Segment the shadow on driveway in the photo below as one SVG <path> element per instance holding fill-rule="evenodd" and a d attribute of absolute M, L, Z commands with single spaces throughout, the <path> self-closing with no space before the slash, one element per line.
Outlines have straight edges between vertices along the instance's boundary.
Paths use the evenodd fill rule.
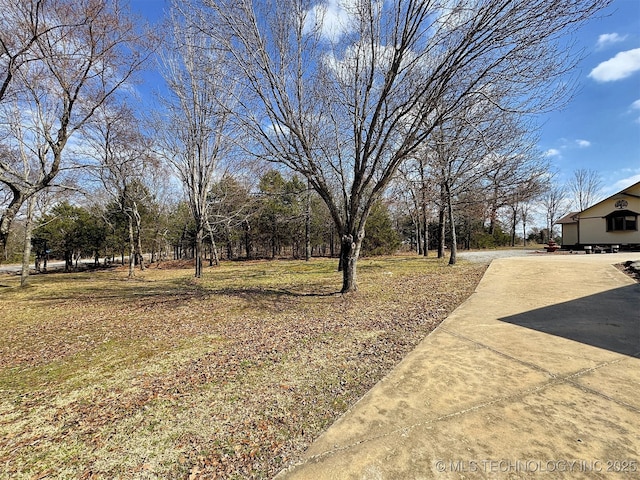
<path fill-rule="evenodd" d="M 640 285 L 634 284 L 597 294 L 503 318 L 501 321 L 528 328 L 622 354 L 640 358 Z"/>

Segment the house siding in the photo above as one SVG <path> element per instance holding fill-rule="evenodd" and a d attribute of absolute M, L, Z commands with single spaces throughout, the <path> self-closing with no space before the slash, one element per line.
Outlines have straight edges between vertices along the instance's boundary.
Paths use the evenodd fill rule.
<path fill-rule="evenodd" d="M 571 246 L 575 245 L 579 243 L 578 236 L 578 223 L 574 223 L 570 224 L 562 224 L 562 246 Z"/>

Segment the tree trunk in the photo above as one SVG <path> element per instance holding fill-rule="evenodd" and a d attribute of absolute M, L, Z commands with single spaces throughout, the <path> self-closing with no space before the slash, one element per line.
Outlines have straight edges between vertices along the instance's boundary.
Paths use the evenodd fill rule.
<path fill-rule="evenodd" d="M 493 198 L 490 205 L 490 222 L 488 234 L 494 235 L 496 225 L 497 221 L 497 213 L 498 207 L 497 203 L 498 193 L 494 188 L 493 194 Z"/>
<path fill-rule="evenodd" d="M 334 227 L 332 224 L 330 227 L 330 246 L 329 244 L 330 257 L 333 258 L 335 257 L 335 246 L 334 231 Z"/>
<path fill-rule="evenodd" d="M 272 235 L 271 242 L 271 259 L 275 259 L 276 255 L 277 247 L 276 243 L 276 239 L 275 235 Z"/>
<path fill-rule="evenodd" d="M 420 212 L 418 215 L 418 229 L 421 223 L 423 227 L 422 243 L 422 255 L 428 257 L 429 241 L 427 206 L 427 184 L 425 174 L 424 158 L 420 156 L 420 175 L 421 179 L 420 200 Z"/>
<path fill-rule="evenodd" d="M 451 234 L 451 250 L 450 254 L 449 265 L 455 265 L 457 260 L 457 243 L 455 223 L 454 215 L 453 210 L 452 197 L 449 189 L 447 185 L 447 200 L 449 219 Z"/>
<path fill-rule="evenodd" d="M 128 278 L 133 278 L 135 275 L 135 244 L 134 231 L 133 220 L 132 215 L 127 213 L 128 223 L 129 247 L 129 265 Z"/>
<path fill-rule="evenodd" d="M 517 207 L 513 209 L 512 223 L 511 236 L 511 247 L 515 247 L 516 232 L 517 222 Z"/>
<path fill-rule="evenodd" d="M 154 240 L 151 247 L 151 255 L 150 262 L 153 263 L 159 260 L 159 252 L 156 252 L 156 241 Z M 157 239 L 157 232 L 155 238 Z"/>
<path fill-rule="evenodd" d="M 71 250 L 67 249 L 64 254 L 65 258 L 65 272 L 68 272 L 67 273 L 71 271 L 73 267 L 73 253 Z"/>
<path fill-rule="evenodd" d="M 248 221 L 244 221 L 246 222 L 243 222 L 244 226 L 244 230 L 245 236 L 244 235 L 246 258 L 251 260 L 252 256 L 252 252 L 251 231 L 251 227 Z"/>
<path fill-rule="evenodd" d="M 227 259 L 229 260 L 233 260 L 234 256 L 232 238 L 231 240 L 230 229 L 227 225 L 226 230 L 226 239 Z"/>
<path fill-rule="evenodd" d="M 203 249 L 202 251 L 204 232 L 204 226 L 198 221 L 195 242 L 195 278 L 201 278 L 202 274 L 202 257 Z"/>
<path fill-rule="evenodd" d="M 6 248 L 11 225 L 14 219 L 24 202 L 25 198 L 22 191 L 16 190 L 12 190 L 13 197 L 10 203 L 5 210 L 0 218 L 0 265 L 6 257 Z"/>
<path fill-rule="evenodd" d="M 355 235 L 349 234 L 342 236 L 341 241 L 340 263 L 342 268 L 343 278 L 343 283 L 341 293 L 357 292 L 357 262 L 364 235 Z"/>
<path fill-rule="evenodd" d="M 427 212 L 426 203 L 423 203 L 422 208 L 422 216 L 423 232 L 422 239 L 423 243 L 422 252 L 423 256 L 428 257 L 429 242 L 429 238 Z M 420 221 L 417 223 L 420 224 Z"/>
<path fill-rule="evenodd" d="M 214 237 L 213 229 L 209 220 L 207 220 L 206 225 L 208 233 L 210 240 L 212 252 L 210 263 L 210 266 L 215 263 L 215 266 L 219 266 L 220 262 L 216 243 Z"/>
<path fill-rule="evenodd" d="M 305 260 L 308 261 L 311 259 L 312 250 L 311 241 L 311 188 L 309 182 L 307 182 L 307 190 L 306 207 L 305 230 Z"/>
<path fill-rule="evenodd" d="M 211 243 L 212 249 L 213 259 L 215 266 L 219 266 L 220 262 L 219 254 L 218 252 L 216 243 L 214 239 L 212 237 Z"/>
<path fill-rule="evenodd" d="M 137 209 L 137 205 L 134 201 L 133 214 L 135 221 L 135 255 L 140 267 L 140 270 L 144 271 L 145 269 L 144 260 L 142 252 L 141 239 L 141 217 Z"/>
<path fill-rule="evenodd" d="M 439 210 L 439 216 L 438 220 L 439 230 L 438 247 L 438 251 L 437 258 L 444 258 L 445 254 L 446 227 L 446 223 L 445 218 L 446 208 L 443 203 Z"/>
<path fill-rule="evenodd" d="M 445 254 L 446 228 L 446 210 L 448 203 L 448 201 L 444 181 L 440 186 L 440 200 L 438 220 L 439 231 L 438 248 L 438 253 L 437 258 L 444 258 Z M 444 170 L 442 173 L 444 179 Z"/>
<path fill-rule="evenodd" d="M 25 232 L 23 250 L 21 277 L 20 283 L 21 287 L 25 287 L 28 285 L 29 269 L 31 250 L 31 241 L 33 226 L 33 214 L 35 207 L 35 199 L 31 196 L 27 202 L 27 213 L 25 223 Z"/>
<path fill-rule="evenodd" d="M 497 220 L 497 212 L 494 206 L 492 205 L 490 209 L 490 221 L 489 225 L 488 234 L 493 236 L 495 231 L 495 228 Z"/>

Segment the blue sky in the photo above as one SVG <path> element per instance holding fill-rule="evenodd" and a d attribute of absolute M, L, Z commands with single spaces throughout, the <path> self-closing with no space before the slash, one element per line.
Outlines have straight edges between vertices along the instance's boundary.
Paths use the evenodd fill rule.
<path fill-rule="evenodd" d="M 613 4 L 597 18 L 582 27 L 575 38 L 578 47 L 583 49 L 583 58 L 577 71 L 578 88 L 567 107 L 563 110 L 548 114 L 538 119 L 541 126 L 539 148 L 559 173 L 558 180 L 565 183 L 577 168 L 583 168 L 598 171 L 603 181 L 603 196 L 608 196 L 640 180 L 640 0 L 614 0 Z M 130 0 L 132 10 L 153 22 L 160 19 L 167 4 L 166 0 Z M 156 89 L 161 81 L 156 76 L 146 75 L 147 87 Z"/>
<path fill-rule="evenodd" d="M 564 180 L 570 177 L 575 169 L 584 168 L 599 171 L 604 183 L 604 196 L 608 196 L 640 180 L 640 0 L 616 0 L 604 13 L 605 17 L 594 19 L 580 30 L 576 39 L 585 54 L 578 71 L 579 87 L 567 109 L 547 115 L 542 127 L 540 147 Z"/>

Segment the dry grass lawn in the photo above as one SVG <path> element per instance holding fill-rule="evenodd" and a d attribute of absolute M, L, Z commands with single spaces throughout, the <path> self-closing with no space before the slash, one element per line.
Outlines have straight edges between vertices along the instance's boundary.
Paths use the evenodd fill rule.
<path fill-rule="evenodd" d="M 345 296 L 338 294 L 341 278 L 334 260 L 223 263 L 220 267 L 207 269 L 201 280 L 192 279 L 192 268 L 151 267 L 130 281 L 123 270 L 32 276 L 30 288 L 19 289 L 17 276 L 0 275 L 0 479 L 83 478 L 115 479 L 196 478 L 269 478 L 295 459 L 318 435 L 386 373 L 460 303 L 472 293 L 486 266 L 465 263 L 451 267 L 436 259 L 413 257 L 387 257 L 359 260 L 359 292 Z"/>

